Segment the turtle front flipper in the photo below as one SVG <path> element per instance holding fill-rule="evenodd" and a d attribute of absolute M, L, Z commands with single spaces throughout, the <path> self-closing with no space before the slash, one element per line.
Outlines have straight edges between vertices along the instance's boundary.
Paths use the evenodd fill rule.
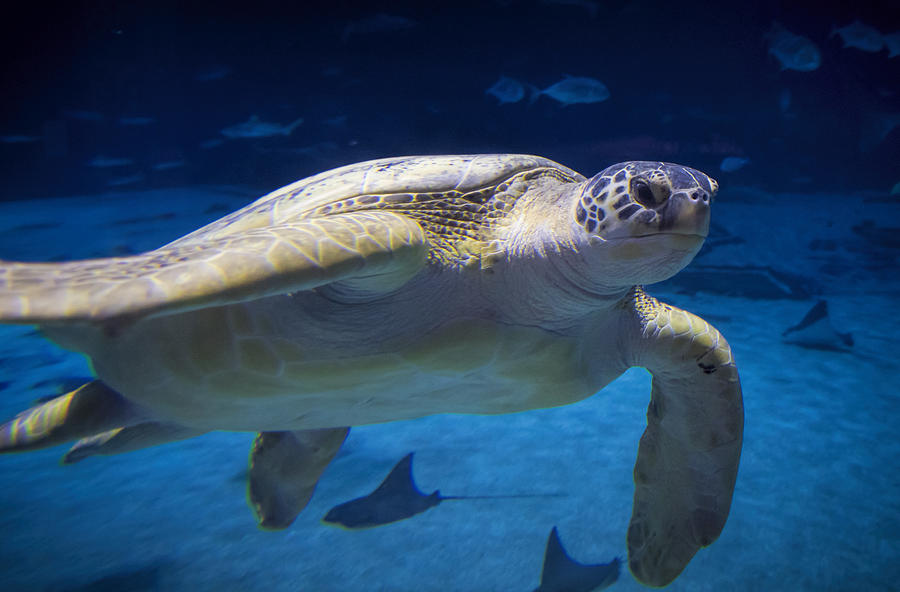
<path fill-rule="evenodd" d="M 0 452 L 18 452 L 43 448 L 94 435 L 114 428 L 127 426 L 145 420 L 144 416 L 119 394 L 97 379 L 72 391 L 24 411 L 13 419 L 0 426 Z"/>
<path fill-rule="evenodd" d="M 645 367 L 653 374 L 651 400 L 647 414 L 647 427 L 641 439 L 634 472 L 635 492 L 632 516 L 627 536 L 630 570 L 640 582 L 653 586 L 666 586 L 683 570 L 696 552 L 716 540 L 724 526 L 730 509 L 742 447 L 743 417 L 742 393 L 738 374 L 729 345 L 717 330 L 695 315 L 659 302 L 637 288 L 631 294 L 631 311 L 636 317 L 639 336 L 630 342 L 631 365 Z"/>
<path fill-rule="evenodd" d="M 308 289 L 336 281 L 349 281 L 354 289 L 389 290 L 400 286 L 423 267 L 428 247 L 424 232 L 417 222 L 401 214 L 375 211 L 357 211 L 348 213 L 296 220 L 268 227 L 245 230 L 217 238 L 183 239 L 151 252 L 135 256 L 56 263 L 28 263 L 0 262 L 0 323 L 60 324 L 144 317 L 232 303 Z"/>
<path fill-rule="evenodd" d="M 80 439 L 64 456 L 62 460 L 63 464 L 73 464 L 91 456 L 120 454 L 166 443 L 174 442 L 195 437 L 206 433 L 206 431 L 166 422 L 143 422 L 134 425 L 112 429 L 89 437 Z"/>
<path fill-rule="evenodd" d="M 282 529 L 288 527 L 310 500 L 319 479 L 340 448 L 349 433 L 349 428 L 325 429 L 259 433 L 254 441 L 251 451 L 248 490 L 248 500 L 256 515 L 260 527 L 267 529 Z"/>

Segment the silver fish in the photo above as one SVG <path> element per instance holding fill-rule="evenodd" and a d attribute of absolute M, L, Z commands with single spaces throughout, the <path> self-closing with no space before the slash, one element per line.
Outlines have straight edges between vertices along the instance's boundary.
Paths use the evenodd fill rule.
<path fill-rule="evenodd" d="M 0 142 L 9 144 L 26 143 L 30 143 L 35 142 L 42 139 L 42 136 L 20 135 L 5 135 L 0 137 Z"/>
<path fill-rule="evenodd" d="M 884 45 L 884 39 L 880 32 L 876 29 L 857 20 L 850 24 L 840 28 L 834 27 L 830 33 L 830 37 L 838 35 L 842 38 L 844 48 L 853 47 L 868 52 L 877 52 L 881 50 Z"/>
<path fill-rule="evenodd" d="M 164 171 L 182 167 L 186 165 L 186 161 L 182 159 L 182 160 L 163 161 L 155 164 L 151 166 L 151 169 L 155 171 Z"/>
<path fill-rule="evenodd" d="M 254 115 L 245 122 L 224 128 L 221 132 L 222 135 L 232 139 L 241 138 L 259 138 L 280 135 L 289 136 L 296 127 L 303 123 L 303 119 L 299 118 L 287 125 L 261 121 L 258 116 Z"/>
<path fill-rule="evenodd" d="M 782 70 L 788 69 L 805 72 L 817 70 L 821 64 L 821 55 L 819 49 L 810 39 L 793 33 L 784 28 L 780 23 L 775 22 L 766 35 L 768 43 L 768 51 L 780 62 Z"/>
<path fill-rule="evenodd" d="M 514 103 L 521 101 L 525 94 L 525 89 L 522 83 L 515 79 L 505 76 L 500 76 L 497 82 L 484 92 L 498 98 L 499 104 Z"/>
<path fill-rule="evenodd" d="M 117 187 L 139 183 L 145 180 L 144 174 L 139 173 L 134 175 L 123 177 L 114 178 L 108 181 L 107 181 L 106 185 L 110 187 Z"/>
<path fill-rule="evenodd" d="M 134 164 L 134 160 L 127 158 L 113 158 L 100 155 L 95 157 L 88 162 L 88 166 L 99 168 L 111 168 L 128 166 Z"/>
<path fill-rule="evenodd" d="M 82 121 L 101 122 L 105 120 L 105 115 L 95 111 L 66 109 L 62 111 L 64 116 L 70 118 Z"/>
<path fill-rule="evenodd" d="M 120 117 L 118 121 L 120 125 L 127 126 L 140 126 L 149 125 L 156 122 L 155 118 L 147 116 L 124 116 Z"/>
<path fill-rule="evenodd" d="M 882 36 L 885 45 L 889 53 L 889 59 L 900 55 L 900 31 L 894 33 L 888 34 Z"/>
<path fill-rule="evenodd" d="M 231 68 L 223 65 L 216 66 L 212 66 L 195 74 L 193 78 L 195 81 L 202 82 L 206 82 L 220 80 L 228 76 L 231 72 Z"/>
<path fill-rule="evenodd" d="M 721 161 L 719 169 L 725 172 L 734 172 L 741 169 L 750 162 L 750 159 L 743 157 L 730 156 L 725 158 Z"/>
<path fill-rule="evenodd" d="M 564 79 L 543 90 L 533 88 L 530 102 L 536 101 L 541 95 L 545 95 L 565 105 L 584 103 L 593 103 L 605 101 L 611 96 L 607 87 L 601 81 L 588 77 L 576 77 L 565 75 Z"/>

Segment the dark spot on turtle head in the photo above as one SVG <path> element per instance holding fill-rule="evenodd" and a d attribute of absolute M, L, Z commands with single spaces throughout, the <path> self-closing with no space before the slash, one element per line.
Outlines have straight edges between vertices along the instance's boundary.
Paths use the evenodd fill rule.
<path fill-rule="evenodd" d="M 626 180 L 627 175 L 627 171 L 623 169 L 618 172 L 613 179 L 615 182 L 622 183 Z"/>
<path fill-rule="evenodd" d="M 606 200 L 608 196 L 607 192 L 603 192 L 596 196 L 596 200 L 600 203 L 602 203 Z"/>
<path fill-rule="evenodd" d="M 621 193 L 625 190 L 625 186 L 624 185 L 620 185 L 615 188 L 614 193 L 617 194 Z"/>
<path fill-rule="evenodd" d="M 625 220 L 632 216 L 632 215 L 643 208 L 636 204 L 632 204 L 619 211 L 618 216 L 619 220 Z"/>
<path fill-rule="evenodd" d="M 631 202 L 630 196 L 624 195 L 617 200 L 613 205 L 614 208 L 617 209 L 621 208 L 627 204 Z"/>
<path fill-rule="evenodd" d="M 379 196 L 373 195 L 366 195 L 358 198 L 358 202 L 361 204 L 372 204 L 377 202 L 380 200 Z"/>
<path fill-rule="evenodd" d="M 595 231 L 597 226 L 597 220 L 591 218 L 589 219 L 588 219 L 585 226 L 587 230 L 587 231 L 591 233 Z"/>
<path fill-rule="evenodd" d="M 580 203 L 576 210 L 576 219 L 579 224 L 583 224 L 587 218 L 587 213 Z"/>
<path fill-rule="evenodd" d="M 605 219 L 606 214 L 604 210 L 603 209 L 599 209 L 596 213 L 596 216 L 599 222 Z"/>
<path fill-rule="evenodd" d="M 608 187 L 610 181 L 608 177 L 600 177 L 595 181 L 591 190 L 591 194 L 593 197 L 597 197 L 599 193 Z"/>
<path fill-rule="evenodd" d="M 588 196 L 583 196 L 581 201 L 584 206 L 587 207 L 592 203 L 592 199 Z"/>
<path fill-rule="evenodd" d="M 596 214 L 598 210 L 598 205 L 596 204 L 592 204 L 589 209 L 592 214 Z"/>

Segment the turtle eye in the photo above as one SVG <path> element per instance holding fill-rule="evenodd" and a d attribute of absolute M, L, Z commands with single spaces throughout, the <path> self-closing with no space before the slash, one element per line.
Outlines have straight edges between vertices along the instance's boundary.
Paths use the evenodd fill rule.
<path fill-rule="evenodd" d="M 654 207 L 657 203 L 656 198 L 649 184 L 645 181 L 641 179 L 634 180 L 632 187 L 632 193 L 635 200 L 641 205 L 648 208 Z"/>

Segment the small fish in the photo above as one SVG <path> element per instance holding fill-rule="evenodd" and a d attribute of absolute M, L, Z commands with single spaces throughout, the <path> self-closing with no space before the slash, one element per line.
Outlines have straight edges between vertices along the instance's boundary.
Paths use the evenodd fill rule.
<path fill-rule="evenodd" d="M 231 68 L 227 66 L 213 66 L 195 74 L 193 78 L 195 81 L 204 82 L 220 80 L 228 76 L 231 72 Z"/>
<path fill-rule="evenodd" d="M 279 135 L 287 136 L 291 134 L 296 127 L 303 123 L 303 119 L 299 118 L 291 123 L 284 126 L 280 124 L 261 121 L 258 116 L 254 115 L 245 122 L 224 128 L 221 132 L 222 135 L 232 139 L 241 138 L 257 138 L 274 136 Z"/>
<path fill-rule="evenodd" d="M 814 71 L 821 66 L 821 55 L 817 46 L 807 38 L 793 33 L 784 28 L 780 23 L 774 22 L 765 37 L 768 42 L 768 51 L 780 62 L 782 70 L 792 70 L 804 72 Z"/>
<path fill-rule="evenodd" d="M 406 17 L 382 13 L 377 14 L 354 21 L 347 24 L 344 29 L 340 40 L 344 43 L 348 42 L 353 35 L 367 34 L 390 33 L 411 29 L 417 25 L 417 22 Z"/>
<path fill-rule="evenodd" d="M 540 95 L 546 95 L 564 105 L 601 102 L 606 100 L 611 96 L 608 89 L 601 81 L 587 77 L 576 77 L 565 75 L 564 79 L 543 90 L 532 88 L 531 102 L 536 101 Z"/>
<path fill-rule="evenodd" d="M 729 156 L 724 158 L 721 162 L 719 167 L 722 172 L 734 172 L 741 169 L 751 161 L 748 158 L 742 157 Z"/>
<path fill-rule="evenodd" d="M 138 174 L 122 177 L 114 178 L 108 181 L 106 185 L 110 187 L 115 187 L 135 184 L 146 180 L 143 174 L 138 173 Z"/>
<path fill-rule="evenodd" d="M 547 540 L 540 585 L 534 592 L 595 592 L 608 587 L 617 581 L 619 575 L 621 561 L 615 557 L 609 564 L 583 564 L 572 559 L 565 550 L 560 541 L 557 528 L 554 526 Z"/>
<path fill-rule="evenodd" d="M 853 346 L 854 342 L 851 333 L 838 333 L 832 325 L 828 313 L 826 301 L 820 300 L 810 309 L 799 323 L 785 330 L 782 335 L 785 342 L 811 349 L 846 352 Z"/>
<path fill-rule="evenodd" d="M 127 158 L 113 158 L 102 156 L 95 156 L 91 161 L 88 162 L 88 166 L 99 168 L 107 168 L 128 166 L 134 164 L 134 160 Z"/>
<path fill-rule="evenodd" d="M 105 116 L 99 112 L 83 110 L 63 110 L 63 115 L 70 118 L 83 121 L 97 122 L 101 122 L 105 120 Z"/>
<path fill-rule="evenodd" d="M 345 126 L 348 121 L 349 117 L 343 114 L 328 118 L 327 118 L 322 121 L 323 124 L 334 127 L 341 127 Z"/>
<path fill-rule="evenodd" d="M 118 121 L 120 125 L 127 126 L 143 126 L 151 124 L 156 122 L 156 119 L 152 117 L 142 116 L 134 116 L 130 117 L 126 116 L 122 116 Z"/>
<path fill-rule="evenodd" d="M 351 529 L 369 528 L 384 525 L 408 518 L 423 512 L 445 500 L 476 499 L 494 499 L 559 496 L 556 494 L 515 495 L 495 496 L 442 496 L 438 489 L 429 495 L 421 492 L 415 484 L 412 473 L 412 465 L 413 453 L 409 453 L 395 466 L 381 484 L 369 495 L 354 499 L 334 507 L 323 517 L 323 522 Z"/>
<path fill-rule="evenodd" d="M 30 143 L 35 142 L 42 139 L 42 136 L 20 135 L 5 135 L 0 137 L 0 142 L 8 144 L 13 144 Z"/>
<path fill-rule="evenodd" d="M 505 76 L 500 76 L 497 82 L 484 92 L 491 95 L 498 99 L 500 105 L 508 103 L 515 103 L 523 99 L 525 95 L 525 88 L 522 83 L 512 78 Z"/>
<path fill-rule="evenodd" d="M 900 55 L 900 31 L 894 33 L 883 35 L 883 41 L 889 53 L 888 57 L 892 58 Z"/>
<path fill-rule="evenodd" d="M 183 167 L 187 163 L 182 159 L 180 160 L 166 161 L 154 164 L 150 168 L 155 171 L 164 171 Z"/>
<path fill-rule="evenodd" d="M 792 99 L 792 92 L 788 89 L 783 89 L 779 96 L 779 108 L 782 114 L 786 115 L 790 110 Z"/>
<path fill-rule="evenodd" d="M 844 48 L 853 47 L 868 52 L 877 52 L 881 50 L 884 45 L 884 39 L 880 32 L 876 29 L 862 23 L 858 19 L 852 23 L 840 28 L 834 27 L 828 37 L 833 37 L 838 34 L 842 39 Z"/>
<path fill-rule="evenodd" d="M 859 149 L 864 152 L 870 151 L 880 145 L 896 128 L 900 127 L 900 112 L 889 113 L 879 112 L 869 110 L 864 113 L 860 123 L 859 142 Z"/>

